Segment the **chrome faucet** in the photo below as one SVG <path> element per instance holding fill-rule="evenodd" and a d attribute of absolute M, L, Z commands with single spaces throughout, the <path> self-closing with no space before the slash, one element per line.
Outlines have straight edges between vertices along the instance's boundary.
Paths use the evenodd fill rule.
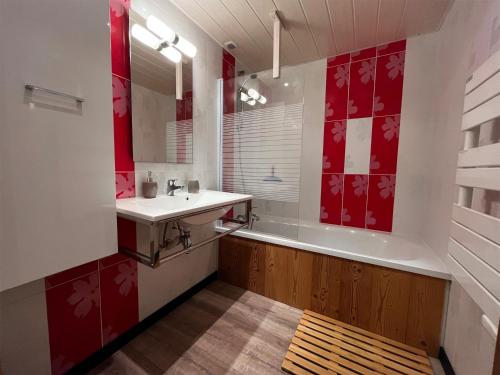
<path fill-rule="evenodd" d="M 182 187 L 184 186 L 176 185 L 176 179 L 169 179 L 167 182 L 167 190 L 166 192 L 167 196 L 174 196 L 175 189 L 176 190 L 184 188 Z"/>

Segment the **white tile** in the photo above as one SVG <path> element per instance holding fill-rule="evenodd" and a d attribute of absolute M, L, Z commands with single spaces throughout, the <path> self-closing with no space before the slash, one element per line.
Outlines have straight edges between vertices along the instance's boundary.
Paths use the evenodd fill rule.
<path fill-rule="evenodd" d="M 363 118 L 347 120 L 345 163 L 344 170 L 346 174 L 369 174 L 372 127 L 372 117 L 367 118 Z"/>

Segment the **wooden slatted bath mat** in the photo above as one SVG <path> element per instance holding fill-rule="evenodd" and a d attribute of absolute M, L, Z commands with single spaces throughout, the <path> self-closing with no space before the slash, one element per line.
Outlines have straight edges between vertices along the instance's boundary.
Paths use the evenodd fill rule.
<path fill-rule="evenodd" d="M 423 374 L 432 375 L 433 371 L 428 356 L 424 351 L 370 332 L 310 311 L 305 310 L 281 366 L 284 371 L 294 374 L 346 374 L 350 375 L 365 374 L 382 374 L 397 375 L 404 374 L 419 375 Z"/>

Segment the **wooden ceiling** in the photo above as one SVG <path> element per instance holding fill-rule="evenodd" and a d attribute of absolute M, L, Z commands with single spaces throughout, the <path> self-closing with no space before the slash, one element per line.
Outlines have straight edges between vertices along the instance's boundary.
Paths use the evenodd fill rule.
<path fill-rule="evenodd" d="M 272 20 L 270 16 L 271 11 L 278 10 L 286 28 L 282 35 L 281 57 L 284 64 L 292 65 L 356 50 L 438 30 L 453 0 L 169 0 L 174 4 L 221 45 L 229 41 L 235 42 L 238 47 L 231 52 L 243 66 L 252 71 L 260 71 L 272 67 Z"/>

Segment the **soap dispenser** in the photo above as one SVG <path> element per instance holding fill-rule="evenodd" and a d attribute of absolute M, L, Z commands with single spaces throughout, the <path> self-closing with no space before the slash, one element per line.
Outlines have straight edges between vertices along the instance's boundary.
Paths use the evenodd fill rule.
<path fill-rule="evenodd" d="M 152 172 L 148 170 L 148 175 L 147 179 L 142 185 L 143 194 L 144 198 L 155 198 L 157 194 L 158 188 L 158 184 L 157 182 L 153 182 L 152 176 Z"/>

